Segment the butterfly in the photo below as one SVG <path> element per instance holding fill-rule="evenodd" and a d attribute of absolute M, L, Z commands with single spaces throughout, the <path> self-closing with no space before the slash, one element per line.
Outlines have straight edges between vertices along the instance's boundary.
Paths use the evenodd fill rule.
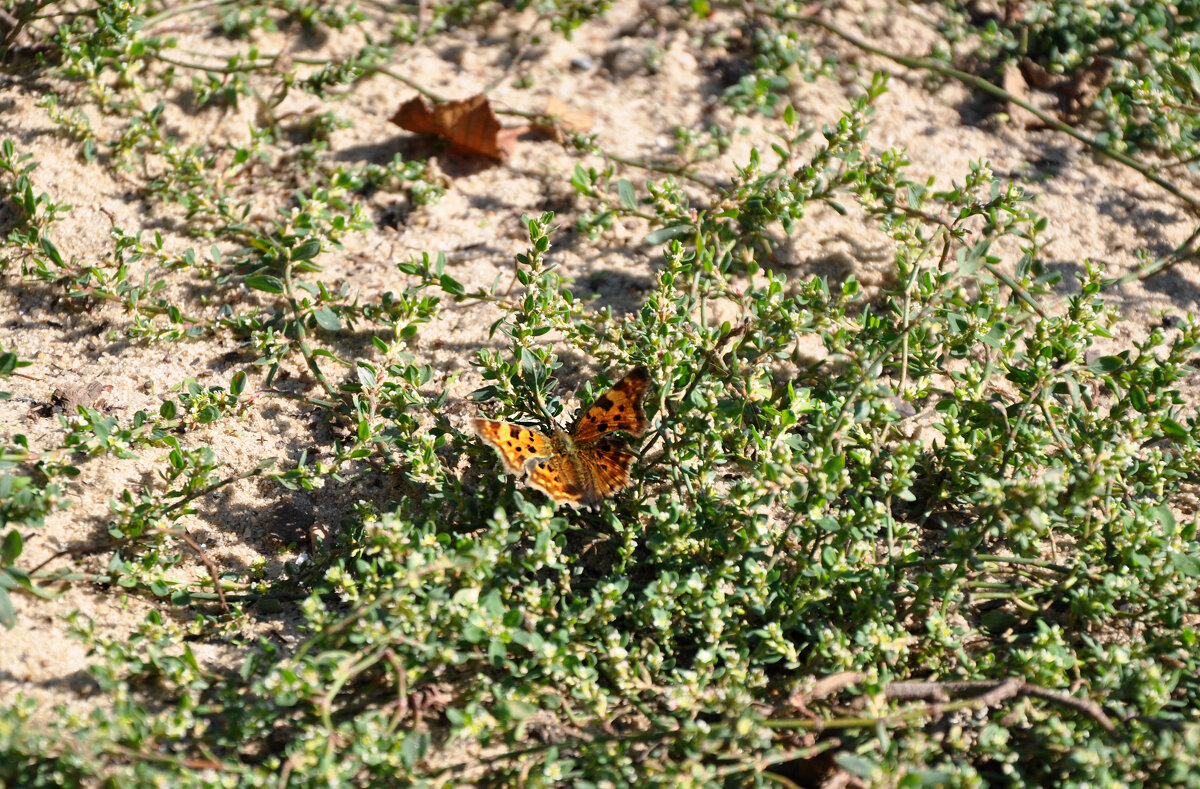
<path fill-rule="evenodd" d="M 471 424 L 476 434 L 497 452 L 507 472 L 526 477 L 528 484 L 544 493 L 559 504 L 592 506 L 630 484 L 629 469 L 635 456 L 623 440 L 612 433 L 623 432 L 640 438 L 649 426 L 643 407 L 643 400 L 650 383 L 650 374 L 646 367 L 640 366 L 632 370 L 579 415 L 570 429 L 564 432 L 556 423 L 549 437 L 535 430 L 515 424 L 480 418 L 473 419 Z"/>

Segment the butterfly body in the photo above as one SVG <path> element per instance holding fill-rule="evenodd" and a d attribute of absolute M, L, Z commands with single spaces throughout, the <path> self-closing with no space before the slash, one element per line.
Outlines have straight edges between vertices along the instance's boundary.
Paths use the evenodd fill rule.
<path fill-rule="evenodd" d="M 472 425 L 478 435 L 495 450 L 509 473 L 526 477 L 529 484 L 561 504 L 591 506 L 630 484 L 628 470 L 635 456 L 622 439 L 609 433 L 622 432 L 642 436 L 648 427 L 642 404 L 650 379 L 648 370 L 643 366 L 631 371 L 609 391 L 582 412 L 568 432 L 555 425 L 550 436 L 524 426 L 487 419 L 473 419 Z"/>

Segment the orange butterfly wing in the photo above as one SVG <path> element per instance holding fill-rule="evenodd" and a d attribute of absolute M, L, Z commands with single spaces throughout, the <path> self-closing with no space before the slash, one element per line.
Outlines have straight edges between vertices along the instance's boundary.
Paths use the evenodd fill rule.
<path fill-rule="evenodd" d="M 576 507 L 582 504 L 589 505 L 598 501 L 594 489 L 579 479 L 569 458 L 561 455 L 555 455 L 549 458 L 538 458 L 529 462 L 527 482 L 533 487 L 541 491 L 560 504 L 566 503 Z"/>
<path fill-rule="evenodd" d="M 579 453 L 584 480 L 585 504 L 593 504 L 630 485 L 629 469 L 636 456 L 626 445 L 624 441 L 615 437 L 604 437 L 589 445 L 579 449 Z"/>
<path fill-rule="evenodd" d="M 549 457 L 553 455 L 553 448 L 549 439 L 537 431 L 514 424 L 492 420 L 478 418 L 471 420 L 471 425 L 477 435 L 494 449 L 508 472 L 517 475 L 524 474 L 528 460 L 537 457 Z"/>
<path fill-rule="evenodd" d="M 650 382 L 650 375 L 647 367 L 639 366 L 631 371 L 582 413 L 569 433 L 577 445 L 591 443 L 612 431 L 624 431 L 636 437 L 645 434 L 649 424 L 646 418 L 642 403 Z"/>
<path fill-rule="evenodd" d="M 644 367 L 636 367 L 580 414 L 569 434 L 556 431 L 556 438 L 551 439 L 536 431 L 514 424 L 478 418 L 471 421 L 474 431 L 498 453 L 508 473 L 526 476 L 527 483 L 560 504 L 592 506 L 630 484 L 629 469 L 636 456 L 622 439 L 608 434 L 617 431 L 641 437 L 649 427 L 642 404 L 650 382 L 649 371 Z"/>
<path fill-rule="evenodd" d="M 548 458 L 534 458 L 527 464 L 529 484 L 552 498 L 558 503 L 566 503 L 575 506 L 592 506 L 630 484 L 629 469 L 635 457 L 622 440 L 615 437 L 605 437 L 585 446 L 576 445 L 566 456 L 557 454 Z"/>

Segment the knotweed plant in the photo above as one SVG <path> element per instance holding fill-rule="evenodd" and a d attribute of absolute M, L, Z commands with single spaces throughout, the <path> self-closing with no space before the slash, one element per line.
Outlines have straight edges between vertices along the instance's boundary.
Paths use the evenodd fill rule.
<path fill-rule="evenodd" d="M 0 783 L 13 786 L 796 785 L 827 780 L 864 785 L 1198 785 L 1197 528 L 1179 504 L 1195 490 L 1200 428 L 1181 382 L 1193 374 L 1200 328 L 1190 317 L 1124 342 L 1103 266 L 1085 262 L 1069 284 L 1043 258 L 1046 224 L 1026 191 L 981 161 L 933 180 L 912 177 L 904 149 L 880 146 L 871 124 L 889 79 L 868 73 L 834 122 L 816 129 L 781 99 L 788 78 L 820 76 L 832 61 L 782 7 L 668 2 L 654 24 L 701 25 L 718 12 L 751 29 L 753 59 L 724 102 L 777 114 L 771 145 L 755 145 L 716 176 L 699 171 L 731 148 L 732 128 L 683 130 L 674 163 L 627 160 L 578 130 L 560 140 L 579 166 L 548 175 L 575 193 L 574 215 L 529 214 L 511 275 L 487 287 L 463 282 L 440 249 L 396 262 L 394 288 L 369 299 L 326 273 L 333 254 L 374 225 L 364 201 L 381 190 L 415 213 L 451 188 L 420 155 L 355 166 L 330 154 L 328 138 L 343 125 L 334 105 L 298 118 L 274 112 L 291 90 L 331 103 L 414 46 L 459 28 L 481 34 L 515 4 L 284 3 L 21 5 L 3 45 L 22 67 L 72 86 L 42 108 L 87 163 L 138 181 L 149 204 L 173 211 L 199 245 L 178 253 L 152 228 L 111 228 L 106 255 L 78 260 L 55 230 L 67 212 L 18 138 L 0 143 L 4 278 L 82 316 L 107 308 L 110 340 L 166 349 L 216 339 L 236 350 L 237 368 L 217 382 L 164 381 L 158 410 L 112 411 L 98 401 L 45 406 L 58 428 L 42 443 L 6 433 L 0 461 L 0 625 L 14 626 L 13 595 L 54 597 L 67 583 L 140 598 L 152 610 L 131 633 L 114 634 L 79 612 L 63 623 L 88 649 L 95 708 L 47 711 L 26 695 L 0 710 Z M 567 508 L 522 485 L 466 427 L 473 413 L 542 428 L 602 396 L 624 372 L 644 365 L 650 377 L 631 486 L 589 507 Z M 279 493 L 357 491 L 334 527 L 283 546 L 278 568 L 221 565 L 187 528 L 223 489 L 252 483 Z M 641 228 L 654 253 L 643 298 L 630 312 L 596 305 L 553 253 L 573 235 L 577 243 L 605 243 L 618 224 Z M 112 492 L 101 541 L 68 547 L 34 567 L 24 546 L 72 501 L 95 462 L 144 459 L 155 471 Z M 811 274 L 792 257 L 815 212 L 852 216 L 888 251 L 880 283 Z M 235 469 L 209 445 L 214 435 L 275 414 L 282 404 L 302 409 L 314 427 L 297 457 L 255 457 Z M 487 315 L 489 344 L 469 354 L 470 402 L 454 397 L 424 332 L 453 309 Z M 236 145 L 179 134 L 160 93 L 183 85 L 206 114 L 252 100 L 260 109 L 249 137 Z M 300 35 L 355 33 L 355 48 L 337 60 L 274 57 L 247 43 L 280 29 Z M 556 35 L 603 16 L 608 2 L 515 3 Z M 199 62 L 169 32 L 195 17 L 238 56 Z M 0 354 L 5 389 L 28 363 L 18 348 Z M 226 666 L 201 658 L 198 642 L 231 655 Z M 17 30 L 45 35 L 34 48 Z M 103 135 L 86 115 L 104 113 Z"/>

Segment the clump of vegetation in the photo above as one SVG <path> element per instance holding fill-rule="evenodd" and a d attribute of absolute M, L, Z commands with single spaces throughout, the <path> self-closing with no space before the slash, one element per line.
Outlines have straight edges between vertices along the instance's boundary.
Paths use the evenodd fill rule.
<path fill-rule="evenodd" d="M 1000 3 L 995 13 L 983 13 L 979 5 L 944 2 L 946 52 L 977 61 L 996 75 L 1004 65 L 1019 65 L 1034 86 L 1059 93 L 1064 114 L 1097 129 L 1096 142 L 1122 152 L 1152 151 L 1171 155 L 1194 165 L 1200 152 L 1200 56 L 1194 43 L 1200 32 L 1200 8 L 1197 4 L 1112 0 L 1082 4 L 1060 0 L 1048 2 L 1009 2 Z"/>
<path fill-rule="evenodd" d="M 362 195 L 386 189 L 417 210 L 445 190 L 421 159 L 350 166 L 329 155 L 334 115 L 315 114 L 303 135 L 272 111 L 292 89 L 324 97 L 386 72 L 389 51 L 509 11 L 471 2 L 437 5 L 403 23 L 371 6 L 283 2 L 156 10 L 142 3 L 22 10 L 25 29 L 48 33 L 22 67 L 74 80 L 79 96 L 60 95 L 45 111 L 96 165 L 138 175 L 151 202 L 178 210 L 208 250 L 169 254 L 161 237 L 114 227 L 108 256 L 82 263 L 59 251 L 54 224 L 69 209 L 38 189 L 34 161 L 12 141 L 0 146 L 0 195 L 13 217 L 0 253 L 9 282 L 47 287 L 69 309 L 110 305 L 122 318 L 113 335 L 141 344 L 227 338 L 246 360 L 221 386 L 179 381 L 157 411 L 116 417 L 90 402 L 60 414 L 57 440 L 41 447 L 11 435 L 0 462 L 0 624 L 14 626 L 10 593 L 52 595 L 60 583 L 90 583 L 143 597 L 155 607 L 131 636 L 115 636 L 78 613 L 66 625 L 91 650 L 90 674 L 103 701 L 94 712 L 42 716 L 27 697 L 0 711 L 0 782 L 17 786 L 110 785 L 651 785 L 800 784 L 813 774 L 873 785 L 1196 785 L 1200 662 L 1194 621 L 1200 569 L 1196 521 L 1182 522 L 1171 505 L 1195 485 L 1200 427 L 1179 385 L 1193 370 L 1200 325 L 1190 319 L 1112 351 L 1120 316 L 1105 299 L 1106 271 L 1089 263 L 1069 289 L 1042 260 L 1045 225 L 1025 191 L 978 161 L 947 184 L 911 178 L 903 150 L 876 147 L 870 122 L 888 79 L 870 74 L 833 125 L 809 129 L 775 94 L 817 47 L 781 6 L 755 44 L 754 75 L 724 95 L 737 109 L 778 108 L 777 136 L 710 181 L 695 166 L 728 147 L 729 129 L 681 130 L 682 156 L 671 165 L 618 158 L 585 133 L 563 136 L 581 164 L 562 176 L 581 200 L 575 228 L 601 239 L 618 220 L 642 223 L 661 252 L 643 303 L 630 315 L 594 307 L 546 254 L 565 232 L 552 212 L 526 218 L 527 248 L 514 258 L 513 284 L 468 288 L 436 250 L 397 264 L 404 287 L 367 301 L 325 275 L 324 257 L 371 224 Z M 470 359 L 482 384 L 472 398 L 505 419 L 561 418 L 581 366 L 608 372 L 579 391 L 588 402 L 626 368 L 645 364 L 653 379 L 632 487 L 592 509 L 566 510 L 506 477 L 439 388 L 420 331 L 452 304 L 490 315 L 493 344 Z M 389 480 L 387 501 L 348 505 L 335 532 L 289 558 L 279 575 L 217 566 L 183 526 L 217 490 L 254 478 L 287 490 L 343 487 L 370 475 Z M 157 478 L 113 493 L 106 542 L 63 551 L 51 568 L 23 565 L 23 536 L 38 532 L 97 458 L 153 457 Z M 159 26 L 167 18 L 208 13 L 228 45 L 274 29 L 391 31 L 338 62 L 282 61 L 251 49 L 221 65 L 194 63 Z M 891 244 L 890 278 L 871 294 L 851 275 L 835 282 L 784 266 L 787 246 L 818 207 L 853 214 Z M 294 465 L 263 456 L 243 470 L 228 469 L 204 437 L 288 397 L 331 426 Z M 204 113 L 247 99 L 261 104 L 260 124 L 242 145 L 180 138 L 163 120 L 165 105 L 141 101 L 186 75 Z M 608 3 L 531 3 L 551 30 L 567 31 L 603 13 Z M 222 642 L 236 655 L 225 671 L 196 659 L 195 641 Z M 90 133 L 84 105 L 118 118 L 124 131 L 108 140 Z M 748 10 L 676 3 L 681 25 Z M 250 626 L 287 609 L 286 639 L 249 638 Z M 262 182 L 283 196 L 270 210 L 250 210 Z M 275 385 L 288 376 L 306 376 L 313 393 L 298 396 Z M 223 298 L 176 299 L 181 280 Z M 18 352 L 0 354 L 0 376 L 22 367 Z M 102 573 L 84 568 L 84 553 L 105 556 Z M 257 307 L 231 296 L 253 290 Z"/>

